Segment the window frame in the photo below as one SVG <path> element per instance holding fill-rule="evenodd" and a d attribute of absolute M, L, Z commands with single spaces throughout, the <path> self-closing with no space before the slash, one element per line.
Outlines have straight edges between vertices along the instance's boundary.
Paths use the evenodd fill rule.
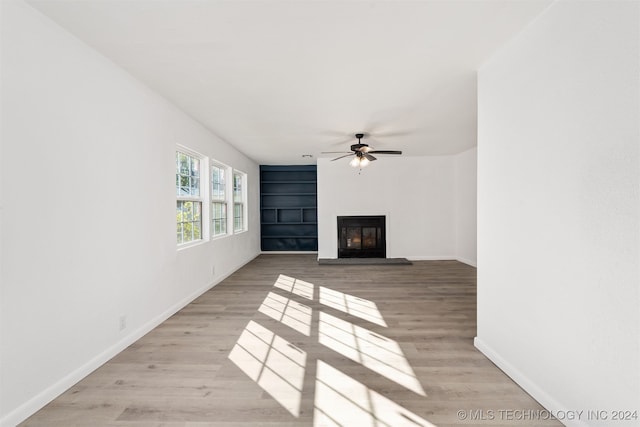
<path fill-rule="evenodd" d="M 231 196 L 233 207 L 233 213 L 232 218 L 233 222 L 232 227 L 234 234 L 239 234 L 248 231 L 247 188 L 247 174 L 239 170 L 232 170 L 232 187 Z M 241 210 L 242 214 L 241 218 L 242 222 L 242 227 L 236 230 L 236 205 L 241 205 Z M 236 176 L 240 178 L 241 187 L 240 194 L 240 202 L 236 201 L 236 191 L 235 187 L 236 179 L 235 181 Z"/>
<path fill-rule="evenodd" d="M 231 168 L 224 164 L 215 160 L 211 160 L 210 165 L 209 179 L 210 187 L 210 200 L 209 204 L 210 208 L 211 238 L 214 239 L 222 238 L 230 235 L 229 218 L 229 199 L 230 189 L 228 177 Z M 214 234 L 215 228 L 213 221 L 215 220 L 214 211 L 214 204 L 223 204 L 223 208 L 225 216 L 224 225 L 224 232 L 219 234 Z M 213 174 L 214 168 L 220 169 L 223 173 L 223 198 L 214 198 L 214 191 Z"/>
<path fill-rule="evenodd" d="M 198 203 L 200 207 L 200 238 L 187 241 L 178 242 L 177 233 L 177 227 L 176 230 L 176 242 L 178 250 L 202 244 L 209 240 L 209 218 L 208 209 L 203 208 L 208 201 L 208 186 L 203 184 L 203 178 L 208 176 L 208 158 L 200 153 L 181 145 L 176 145 L 175 152 L 175 163 L 176 185 L 175 195 L 176 199 L 176 211 L 179 202 L 189 202 Z M 180 174 L 179 167 L 179 153 L 199 161 L 198 176 L 199 183 L 198 187 L 199 191 L 199 195 L 181 195 L 179 182 L 177 178 Z M 176 227 L 178 223 L 176 218 Z"/>

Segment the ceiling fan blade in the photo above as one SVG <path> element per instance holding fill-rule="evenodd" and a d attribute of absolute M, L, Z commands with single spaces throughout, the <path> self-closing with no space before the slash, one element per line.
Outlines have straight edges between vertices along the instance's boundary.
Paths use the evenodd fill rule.
<path fill-rule="evenodd" d="M 377 158 L 367 153 L 364 153 L 363 156 L 370 161 L 374 161 L 378 159 Z"/>
<path fill-rule="evenodd" d="M 369 153 L 384 154 L 394 154 L 398 155 L 402 154 L 402 151 L 392 150 L 372 150 L 374 151 L 369 151 Z"/>
<path fill-rule="evenodd" d="M 351 156 L 355 153 L 351 153 L 341 156 L 338 157 L 331 160 L 331 161 L 335 161 L 342 158 L 350 156 Z"/>
<path fill-rule="evenodd" d="M 349 153 L 342 151 L 338 152 L 322 152 L 319 154 L 352 154 L 354 153 Z"/>

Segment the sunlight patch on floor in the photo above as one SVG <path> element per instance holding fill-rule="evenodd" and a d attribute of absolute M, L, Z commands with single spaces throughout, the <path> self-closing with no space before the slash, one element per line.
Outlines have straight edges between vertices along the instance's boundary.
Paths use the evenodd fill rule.
<path fill-rule="evenodd" d="M 315 391 L 314 427 L 327 426 L 345 426 L 400 427 L 409 426 L 436 427 L 423 419 L 322 361 L 318 360 L 317 365 Z M 295 417 L 300 416 L 307 353 L 254 321 L 249 321 L 229 355 L 229 359 Z M 389 338 L 318 309 L 317 331 L 319 343 L 345 357 L 422 396 L 426 394 L 398 343 Z M 274 292 L 269 292 L 257 311 L 307 336 L 311 337 L 313 308 Z M 323 305 L 383 327 L 388 327 L 375 302 L 319 286 L 319 302 Z M 311 283 L 280 274 L 273 287 L 313 302 L 315 286 Z"/>
<path fill-rule="evenodd" d="M 311 300 L 313 299 L 314 285 L 310 283 L 281 274 L 278 278 L 274 286 L 283 290 L 293 293 L 297 295 L 305 298 Z"/>
<path fill-rule="evenodd" d="M 367 387 L 349 376 L 318 359 L 316 380 L 314 418 L 314 427 L 356 426 L 361 427 L 435 427 L 434 425 Z"/>
<path fill-rule="evenodd" d="M 320 303 L 327 306 L 370 322 L 381 326 L 388 327 L 374 302 L 327 288 L 320 285 L 319 292 L 319 299 Z"/>
<path fill-rule="evenodd" d="M 269 293 L 260 307 L 258 311 L 286 325 L 307 336 L 310 336 L 312 309 L 305 305 L 301 304 L 272 292 Z"/>
<path fill-rule="evenodd" d="M 294 416 L 298 417 L 300 412 L 301 392 L 303 385 L 307 353 L 255 322 L 250 321 L 243 332 L 229 355 L 230 360 Z"/>
<path fill-rule="evenodd" d="M 338 318 L 326 313 L 319 312 L 319 342 L 346 357 L 361 364 L 379 374 L 423 396 L 426 394 L 405 357 L 397 342 L 374 332 Z"/>

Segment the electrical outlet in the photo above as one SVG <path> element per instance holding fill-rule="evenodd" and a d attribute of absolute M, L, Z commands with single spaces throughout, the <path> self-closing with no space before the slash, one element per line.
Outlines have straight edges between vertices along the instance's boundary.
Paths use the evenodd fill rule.
<path fill-rule="evenodd" d="M 127 320 L 126 315 L 121 315 L 119 318 L 119 330 L 122 331 L 125 329 L 126 329 L 127 324 Z"/>

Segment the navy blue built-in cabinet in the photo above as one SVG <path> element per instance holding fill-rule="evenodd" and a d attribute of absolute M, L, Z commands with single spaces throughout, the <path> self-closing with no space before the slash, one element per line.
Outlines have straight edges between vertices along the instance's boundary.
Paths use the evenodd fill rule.
<path fill-rule="evenodd" d="M 261 251 L 317 251 L 318 246 L 317 241 L 317 169 L 315 165 L 286 166 L 273 166 L 261 165 L 260 171 L 261 229 Z"/>

